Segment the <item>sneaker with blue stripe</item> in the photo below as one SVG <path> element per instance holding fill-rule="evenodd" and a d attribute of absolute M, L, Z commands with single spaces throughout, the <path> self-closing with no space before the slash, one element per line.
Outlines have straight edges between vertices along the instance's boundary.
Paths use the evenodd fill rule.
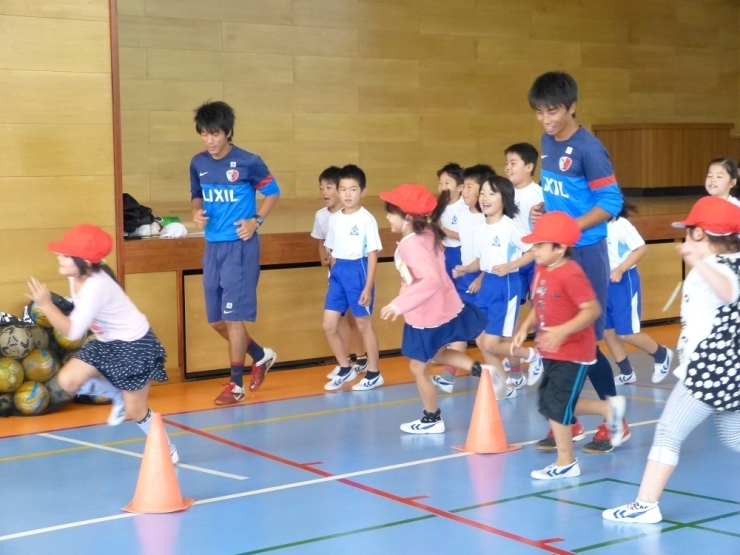
<path fill-rule="evenodd" d="M 352 366 L 347 374 L 343 376 L 342 375 L 338 375 L 331 381 L 327 383 L 323 388 L 328 391 L 333 391 L 338 389 L 346 382 L 353 380 L 357 375 L 356 366 Z"/>
<path fill-rule="evenodd" d="M 631 503 L 603 511 L 602 515 L 603 519 L 615 522 L 626 523 L 655 524 L 662 521 L 662 515 L 657 503 L 647 505 L 643 504 L 636 500 Z"/>
<path fill-rule="evenodd" d="M 444 423 L 441 419 L 433 422 L 424 422 L 423 419 L 419 419 L 412 422 L 401 424 L 400 427 L 401 431 L 412 434 L 437 434 L 446 432 Z"/>
<path fill-rule="evenodd" d="M 527 385 L 532 386 L 536 385 L 542 377 L 544 369 L 542 359 L 537 349 L 531 349 L 534 353 L 531 360 L 526 360 L 529 364 Z"/>
<path fill-rule="evenodd" d="M 666 355 L 665 360 L 661 363 L 654 363 L 654 371 L 651 380 L 654 383 L 658 383 L 662 381 L 668 374 L 673 358 L 674 354 L 672 350 L 666 347 Z"/>
<path fill-rule="evenodd" d="M 531 472 L 531 477 L 540 480 L 553 480 L 580 476 L 581 473 L 577 458 L 574 462 L 569 465 L 563 466 L 558 466 L 554 463 L 549 465 L 543 469 L 537 470 Z"/>
<path fill-rule="evenodd" d="M 454 382 L 449 381 L 445 379 L 440 375 L 432 375 L 432 380 L 435 386 L 443 392 L 446 393 L 452 393 L 454 389 Z"/>
<path fill-rule="evenodd" d="M 351 388 L 355 391 L 365 391 L 374 389 L 383 385 L 384 384 L 384 380 L 381 374 L 379 374 L 372 379 L 364 378 L 359 382 Z"/>

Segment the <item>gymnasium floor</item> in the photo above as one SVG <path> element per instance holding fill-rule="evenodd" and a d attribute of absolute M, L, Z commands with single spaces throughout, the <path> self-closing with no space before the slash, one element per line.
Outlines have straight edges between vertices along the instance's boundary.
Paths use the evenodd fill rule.
<path fill-rule="evenodd" d="M 660 506 L 666 520 L 658 525 L 625 526 L 602 521 L 601 510 L 634 499 L 656 422 L 675 377 L 655 386 L 650 383 L 651 359 L 642 353 L 630 353 L 640 382 L 620 388 L 627 397 L 632 439 L 609 455 L 581 454 L 582 441 L 576 444 L 582 477 L 543 483 L 530 479 L 529 472 L 553 462 L 554 454 L 535 450 L 533 444 L 547 432 L 546 421 L 536 412 L 536 389 L 524 387 L 518 398 L 498 404 L 509 442 L 523 445 L 520 450 L 498 455 L 472 455 L 451 449 L 465 442 L 478 381 L 470 377 L 459 378 L 455 393 L 439 397 L 448 432 L 439 436 L 410 436 L 398 431 L 399 423 L 417 418 L 421 408 L 403 358 L 381 360 L 388 385 L 374 391 L 322 393 L 326 367 L 270 373 L 262 389 L 240 406 L 214 409 L 210 403 L 224 379 L 154 387 L 151 406 L 164 413 L 167 430 L 179 449 L 178 479 L 183 496 L 195 498 L 195 504 L 185 512 L 165 515 L 132 515 L 121 510 L 133 497 L 144 445 L 137 427 L 129 422 L 111 429 L 104 424 L 109 407 L 74 406 L 54 415 L 0 420 L 0 467 L 1 485 L 0 554 L 55 554 L 157 555 L 290 553 L 295 554 L 533 554 L 538 553 L 651 554 L 740 553 L 740 483 L 737 479 L 739 456 L 719 446 L 711 422 L 705 422 L 685 443 L 680 463 Z M 676 327 L 651 328 L 651 334 L 675 341 Z M 599 419 L 589 416 L 582 421 L 592 433 Z M 594 395 L 588 383 L 583 394 Z"/>

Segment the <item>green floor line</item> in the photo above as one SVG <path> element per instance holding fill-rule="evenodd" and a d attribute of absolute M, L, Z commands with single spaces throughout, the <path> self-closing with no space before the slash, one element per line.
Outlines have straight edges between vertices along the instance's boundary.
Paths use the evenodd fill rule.
<path fill-rule="evenodd" d="M 345 532 L 318 537 L 269 547 L 241 553 L 237 555 L 255 555 L 288 548 L 295 547 L 332 539 L 383 529 L 389 528 L 405 524 L 413 523 L 434 518 L 439 518 L 435 515 L 426 515 L 423 516 L 370 527 L 363 528 Z"/>
<path fill-rule="evenodd" d="M 740 501 L 731 500 L 709 496 L 671 489 L 665 488 L 664 492 L 696 498 L 720 502 L 737 505 L 740 505 Z M 640 484 L 638 483 L 630 482 L 612 478 L 606 478 L 607 481 L 634 486 L 639 488 Z"/>
<path fill-rule="evenodd" d="M 616 545 L 641 538 L 653 536 L 685 528 L 687 526 L 680 525 L 663 528 L 650 532 L 645 532 L 625 537 L 607 541 L 579 548 L 571 549 L 572 552 L 577 553 L 582 553 L 596 549 Z"/>

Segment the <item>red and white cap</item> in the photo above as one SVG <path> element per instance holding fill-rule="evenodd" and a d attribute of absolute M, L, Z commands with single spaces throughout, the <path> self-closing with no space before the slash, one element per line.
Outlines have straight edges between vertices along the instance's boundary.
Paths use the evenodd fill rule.
<path fill-rule="evenodd" d="M 95 264 L 100 263 L 106 255 L 111 252 L 113 245 L 112 237 L 106 232 L 99 227 L 88 224 L 81 224 L 71 229 L 65 233 L 61 240 L 47 244 L 47 248 L 54 253 L 83 259 Z"/>
<path fill-rule="evenodd" d="M 422 185 L 414 184 L 403 184 L 388 192 L 380 192 L 379 197 L 383 200 L 401 209 L 405 214 L 425 216 L 432 213 L 437 206 L 437 200 L 433 194 Z"/>
<path fill-rule="evenodd" d="M 564 212 L 554 211 L 550 211 L 542 215 L 536 222 L 534 228 L 530 234 L 522 237 L 522 242 L 530 244 L 548 242 L 571 247 L 575 246 L 581 236 L 582 232 L 576 220 Z"/>
<path fill-rule="evenodd" d="M 671 223 L 674 228 L 698 227 L 708 234 L 716 236 L 726 236 L 740 234 L 740 207 L 722 198 L 711 196 L 706 196 L 698 200 L 691 209 L 686 219 L 682 221 Z"/>

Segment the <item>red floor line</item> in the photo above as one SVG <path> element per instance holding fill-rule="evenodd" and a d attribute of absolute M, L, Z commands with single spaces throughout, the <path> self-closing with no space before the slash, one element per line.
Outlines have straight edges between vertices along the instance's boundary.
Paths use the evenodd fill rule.
<path fill-rule="evenodd" d="M 461 516 L 438 508 L 420 503 L 412 499 L 406 498 L 347 479 L 338 479 L 339 482 L 372 494 L 416 508 L 426 512 L 500 536 L 521 543 L 534 547 L 555 555 L 575 555 L 571 552 L 550 545 L 544 540 L 532 540 Z M 331 473 L 300 463 L 214 435 L 180 423 L 164 419 L 165 423 L 205 438 L 213 440 L 267 459 L 325 477 L 334 477 Z"/>

